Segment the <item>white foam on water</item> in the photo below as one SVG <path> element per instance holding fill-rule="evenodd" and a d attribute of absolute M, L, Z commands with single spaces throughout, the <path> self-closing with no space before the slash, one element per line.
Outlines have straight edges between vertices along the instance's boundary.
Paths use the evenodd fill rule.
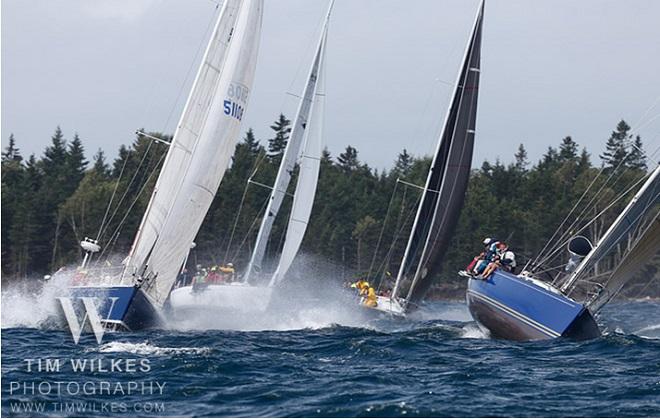
<path fill-rule="evenodd" d="M 461 337 L 469 339 L 488 339 L 489 335 L 475 324 L 468 324 L 464 326 L 463 325 Z"/>
<path fill-rule="evenodd" d="M 159 347 L 146 342 L 137 343 L 125 342 L 116 342 L 109 342 L 100 346 L 96 351 L 103 353 L 114 353 L 118 352 L 125 353 L 130 353 L 140 355 L 153 355 L 157 356 L 164 355 L 187 354 L 193 354 L 202 355 L 210 353 L 211 349 L 207 347 L 202 347 L 198 348 L 194 347 Z"/>
<path fill-rule="evenodd" d="M 285 290 L 277 290 L 286 294 L 276 297 L 285 303 L 273 304 L 263 311 L 245 312 L 225 310 L 219 307 L 218 313 L 214 314 L 204 310 L 186 313 L 184 318 L 177 314 L 175 319 L 171 320 L 168 325 L 171 329 L 180 330 L 227 330 L 250 331 L 285 331 L 311 329 L 316 330 L 327 328 L 339 325 L 353 327 L 368 327 L 368 322 L 361 315 L 363 310 L 356 304 L 348 304 L 340 299 L 306 299 L 291 295 Z"/>
<path fill-rule="evenodd" d="M 59 304 L 56 298 L 67 295 L 67 289 L 73 276 L 69 274 L 57 274 L 45 283 L 42 279 L 32 278 L 3 286 L 1 298 L 2 304 L 2 310 L 1 328 L 23 327 L 36 328 L 43 327 L 59 313 Z"/>
<path fill-rule="evenodd" d="M 646 326 L 632 333 L 638 336 L 649 339 L 660 339 L 660 324 L 656 324 L 654 325 Z"/>

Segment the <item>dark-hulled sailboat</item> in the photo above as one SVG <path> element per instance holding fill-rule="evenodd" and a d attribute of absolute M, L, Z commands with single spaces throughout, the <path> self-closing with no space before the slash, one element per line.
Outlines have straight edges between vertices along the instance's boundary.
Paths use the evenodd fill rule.
<path fill-rule="evenodd" d="M 462 207 L 470 173 L 474 142 L 480 70 L 481 43 L 484 6 L 483 0 L 479 7 L 454 88 L 453 97 L 446 115 L 444 125 L 433 158 L 405 251 L 391 296 L 380 296 L 374 309 L 397 315 L 403 315 L 417 306 L 428 292 L 441 269 L 442 256 L 448 248 Z"/>

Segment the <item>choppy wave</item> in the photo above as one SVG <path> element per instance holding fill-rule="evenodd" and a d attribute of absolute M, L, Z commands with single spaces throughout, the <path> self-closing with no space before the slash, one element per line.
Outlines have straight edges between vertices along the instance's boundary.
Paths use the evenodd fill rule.
<path fill-rule="evenodd" d="M 182 354 L 209 354 L 212 348 L 204 347 L 161 347 L 153 345 L 147 342 L 136 343 L 128 342 L 110 342 L 100 346 L 99 348 L 94 350 L 103 353 L 127 353 L 141 355 L 154 355 L 156 356 Z"/>
<path fill-rule="evenodd" d="M 243 329 L 240 319 L 228 319 L 233 328 L 205 330 L 193 327 L 178 327 L 134 333 L 107 333 L 99 346 L 92 336 L 84 336 L 79 345 L 74 344 L 68 331 L 19 327 L 2 328 L 3 382 L 77 381 L 133 381 L 166 383 L 163 395 L 86 396 L 75 400 L 97 403 L 120 401 L 132 406 L 147 402 L 164 404 L 166 411 L 149 414 L 134 411 L 120 412 L 116 416 L 301 416 L 305 417 L 414 416 L 657 416 L 660 411 L 660 386 L 658 370 L 660 304 L 656 302 L 617 303 L 607 307 L 599 320 L 610 332 L 597 339 L 581 342 L 564 339 L 536 342 L 513 342 L 490 339 L 470 320 L 463 304 L 439 302 L 428 308 L 429 314 L 404 322 L 388 319 L 375 321 L 359 317 L 360 311 L 331 311 L 323 302 L 299 302 L 292 313 L 278 312 L 277 316 Z M 113 360 L 142 358 L 150 361 L 150 371 L 139 374 L 103 372 L 75 373 L 65 370 L 59 373 L 26 371 L 25 358 L 77 358 Z M 55 395 L 31 396 L 12 394 L 3 383 L 2 416 L 13 416 L 10 403 L 35 399 L 52 402 L 71 401 Z M 100 412 L 86 411 L 77 416 L 109 416 Z"/>

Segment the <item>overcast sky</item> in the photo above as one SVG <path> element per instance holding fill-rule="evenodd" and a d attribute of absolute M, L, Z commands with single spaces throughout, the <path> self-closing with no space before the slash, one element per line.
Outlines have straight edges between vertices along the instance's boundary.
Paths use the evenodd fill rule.
<path fill-rule="evenodd" d="M 198 50 L 207 43 L 208 28 L 216 16 L 216 4 L 211 0 L 2 0 L 2 146 L 13 132 L 24 154 L 41 154 L 58 124 L 69 139 L 78 131 L 90 157 L 100 147 L 113 157 L 119 145 L 132 142 L 136 128 L 172 133 L 200 58 Z M 524 143 L 534 162 L 551 145 L 556 146 L 566 134 L 588 147 L 595 161 L 615 124 L 623 117 L 636 129 L 652 152 L 660 143 L 660 106 L 660 2 L 651 0 L 615 1 L 595 0 L 489 0 L 486 5 L 483 38 L 482 72 L 474 162 L 498 158 L 509 163 L 519 143 Z M 349 143 L 357 148 L 362 160 L 378 168 L 388 167 L 403 147 L 416 155 L 429 154 L 435 144 L 477 6 L 477 0 L 337 0 L 330 24 L 327 52 L 325 140 L 334 156 Z M 299 94 L 327 4 L 327 0 L 267 0 L 256 78 L 243 128 L 252 127 L 263 142 L 270 136 L 269 125 L 281 111 L 293 118 L 297 99 L 286 92 Z"/>

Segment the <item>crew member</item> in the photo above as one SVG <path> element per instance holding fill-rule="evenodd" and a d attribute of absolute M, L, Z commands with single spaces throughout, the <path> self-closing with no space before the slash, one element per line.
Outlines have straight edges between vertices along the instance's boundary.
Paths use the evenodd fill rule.
<path fill-rule="evenodd" d="M 378 299 L 375 291 L 373 287 L 368 287 L 367 295 L 363 304 L 369 307 L 376 307 L 377 305 L 377 301 Z"/>

